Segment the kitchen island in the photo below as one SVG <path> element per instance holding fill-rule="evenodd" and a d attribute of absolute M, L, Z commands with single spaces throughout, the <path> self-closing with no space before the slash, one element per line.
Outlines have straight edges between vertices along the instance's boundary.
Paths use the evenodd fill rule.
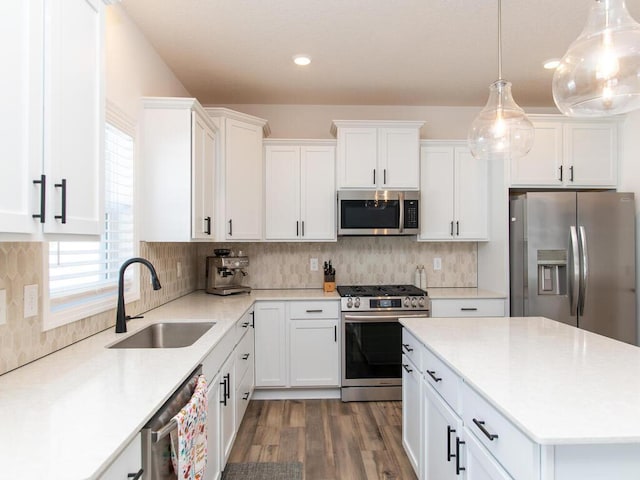
<path fill-rule="evenodd" d="M 402 363 L 421 373 L 422 387 L 417 390 L 423 400 L 419 414 L 422 423 L 420 445 L 409 445 L 416 453 L 419 478 L 436 478 L 434 472 L 439 472 L 438 460 L 431 456 L 438 433 L 433 431 L 436 425 L 445 424 L 456 433 L 443 439 L 443 446 L 452 441 L 462 451 L 450 469 L 455 477 L 455 463 L 466 470 L 467 478 L 526 478 L 546 480 L 624 478 L 640 478 L 640 348 L 541 317 L 507 318 L 457 318 L 403 319 L 405 352 Z"/>

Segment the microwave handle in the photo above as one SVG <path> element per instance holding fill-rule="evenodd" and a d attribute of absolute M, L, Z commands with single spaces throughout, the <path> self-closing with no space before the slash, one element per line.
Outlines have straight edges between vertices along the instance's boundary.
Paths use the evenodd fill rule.
<path fill-rule="evenodd" d="M 403 192 L 399 192 L 399 233 L 402 233 L 404 229 L 404 194 Z"/>

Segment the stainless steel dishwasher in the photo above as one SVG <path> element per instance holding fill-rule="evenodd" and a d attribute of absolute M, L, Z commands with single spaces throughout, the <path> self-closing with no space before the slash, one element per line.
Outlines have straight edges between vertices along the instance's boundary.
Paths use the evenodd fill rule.
<path fill-rule="evenodd" d="M 142 430 L 142 460 L 145 480 L 177 480 L 177 475 L 174 471 L 171 460 L 171 445 L 170 432 L 177 428 L 177 423 L 171 419 L 190 401 L 196 386 L 198 377 L 202 371 L 202 365 L 199 365 L 165 403 L 145 426 Z"/>

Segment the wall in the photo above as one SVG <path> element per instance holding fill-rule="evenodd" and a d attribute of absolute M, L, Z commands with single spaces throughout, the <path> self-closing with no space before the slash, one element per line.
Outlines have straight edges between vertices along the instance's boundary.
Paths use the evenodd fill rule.
<path fill-rule="evenodd" d="M 7 290 L 8 318 L 7 324 L 0 326 L 0 374 L 4 373 L 112 326 L 115 322 L 115 309 L 42 333 L 42 315 L 23 319 L 23 286 L 38 283 L 40 294 L 44 288 L 42 279 L 43 243 L 0 243 L 0 289 Z M 106 30 L 106 95 L 108 100 L 133 121 L 137 121 L 141 96 L 189 96 L 187 91 L 119 6 L 111 6 L 107 9 Z M 151 290 L 147 274 L 143 273 L 141 282 L 141 300 L 127 306 L 127 312 L 133 314 L 148 310 L 192 291 L 196 288 L 196 252 L 190 244 L 149 244 L 141 243 L 140 254 L 153 262 L 157 270 L 163 287 L 158 293 Z M 179 260 L 183 264 L 181 279 L 176 278 L 176 265 Z"/>
<path fill-rule="evenodd" d="M 249 256 L 250 265 L 244 283 L 254 288 L 321 288 L 323 281 L 322 262 L 331 260 L 336 272 L 336 284 L 413 284 L 415 268 L 419 264 L 425 265 L 428 287 L 477 287 L 477 249 L 475 243 L 439 243 L 417 242 L 414 237 L 340 237 L 336 243 L 244 243 L 207 245 L 203 244 L 198 245 L 198 288 L 205 288 L 205 258 L 213 254 L 213 248 L 229 248 Z M 320 266 L 319 272 L 311 272 L 309 266 L 310 258 L 318 258 Z M 434 257 L 442 258 L 442 271 L 432 270 Z"/>

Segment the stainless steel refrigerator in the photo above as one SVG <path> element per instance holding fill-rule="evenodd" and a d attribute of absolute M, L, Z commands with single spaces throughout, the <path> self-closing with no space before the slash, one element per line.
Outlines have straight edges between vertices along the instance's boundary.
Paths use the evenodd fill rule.
<path fill-rule="evenodd" d="M 632 344 L 637 342 L 635 276 L 635 216 L 634 195 L 630 193 L 604 192 L 529 192 L 510 195 L 510 302 L 511 316 L 543 316 Z"/>

